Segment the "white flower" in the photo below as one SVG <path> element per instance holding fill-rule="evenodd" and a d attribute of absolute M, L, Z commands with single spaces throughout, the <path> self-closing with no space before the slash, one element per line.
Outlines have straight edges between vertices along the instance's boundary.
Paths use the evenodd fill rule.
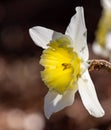
<path fill-rule="evenodd" d="M 105 10 L 111 10 L 111 0 L 101 0 L 101 4 Z"/>
<path fill-rule="evenodd" d="M 49 89 L 49 91 L 46 95 L 45 98 L 44 109 L 46 117 L 48 118 L 50 117 L 52 113 L 59 111 L 65 107 L 73 104 L 75 95 L 76 92 L 79 91 L 82 101 L 84 105 L 90 114 L 96 117 L 101 117 L 104 115 L 104 111 L 101 106 L 98 100 L 94 86 L 89 74 L 87 60 L 88 62 L 89 54 L 86 39 L 87 31 L 85 25 L 83 8 L 81 7 L 77 7 L 76 10 L 76 14 L 72 17 L 70 22 L 65 32 L 65 34 L 59 33 L 49 29 L 38 26 L 31 28 L 29 31 L 31 37 L 35 43 L 37 45 L 43 48 L 44 49 L 43 53 L 41 57 L 40 63 L 44 66 L 45 70 L 41 72 L 42 76 L 42 79 Z"/>
<path fill-rule="evenodd" d="M 96 40 L 93 44 L 92 47 L 93 51 L 95 54 L 105 58 L 109 58 L 110 62 L 111 60 L 111 32 L 108 32 L 105 38 L 105 43 L 104 44 L 106 45 L 102 46 L 101 47 L 101 43 L 100 45 Z"/>
<path fill-rule="evenodd" d="M 96 34 L 96 37 L 93 45 L 92 48 L 95 54 L 96 54 L 103 57 L 111 59 L 111 0 L 101 0 L 101 4 L 103 8 L 102 15 L 99 21 L 98 27 L 95 34 Z"/>

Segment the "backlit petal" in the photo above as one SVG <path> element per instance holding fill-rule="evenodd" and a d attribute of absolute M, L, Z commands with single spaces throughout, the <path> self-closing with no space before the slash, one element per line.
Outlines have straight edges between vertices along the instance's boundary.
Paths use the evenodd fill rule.
<path fill-rule="evenodd" d="M 111 52 L 111 32 L 109 32 L 108 34 L 107 32 L 106 39 L 106 49 L 110 50 Z"/>
<path fill-rule="evenodd" d="M 74 101 L 74 95 L 76 91 L 72 90 L 70 92 L 69 90 L 66 94 L 62 95 L 59 94 L 55 92 L 50 91 L 52 92 L 49 91 L 45 97 L 45 101 L 44 106 L 45 116 L 49 119 L 51 115 L 55 112 L 57 112 L 64 108 L 64 107 L 72 105 Z"/>
<path fill-rule="evenodd" d="M 102 5 L 104 9 L 109 10 L 111 10 L 111 0 L 101 0 L 101 5 Z"/>
<path fill-rule="evenodd" d="M 82 7 L 77 7 L 76 10 L 76 14 L 72 17 L 69 25 L 66 30 L 66 33 L 65 34 L 71 37 L 73 42 L 72 42 L 74 49 L 80 56 L 82 58 L 85 60 L 86 60 L 90 57 L 89 56 L 86 38 L 87 36 L 87 30 L 85 25 L 84 16 L 84 11 Z"/>
<path fill-rule="evenodd" d="M 108 58 L 106 57 L 109 57 L 109 51 L 104 47 L 102 47 L 97 43 L 95 41 L 92 47 L 93 50 L 95 54 Z"/>
<path fill-rule="evenodd" d="M 104 115 L 104 111 L 100 104 L 98 100 L 94 86 L 87 70 L 79 80 L 78 82 L 79 92 L 83 103 L 86 108 L 90 114 L 94 116 L 95 117 L 102 117 Z"/>
<path fill-rule="evenodd" d="M 50 41 L 58 38 L 64 35 L 61 33 L 56 32 L 50 29 L 45 28 L 40 26 L 36 26 L 34 27 L 33 27 L 29 29 L 29 33 L 31 37 L 35 44 L 43 48 L 43 49 L 47 49 L 47 45 Z"/>

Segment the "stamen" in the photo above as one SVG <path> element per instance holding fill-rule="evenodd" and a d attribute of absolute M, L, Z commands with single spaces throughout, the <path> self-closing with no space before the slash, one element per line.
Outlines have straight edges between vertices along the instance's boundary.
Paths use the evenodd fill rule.
<path fill-rule="evenodd" d="M 63 68 L 64 66 L 63 70 L 67 69 L 71 67 L 71 64 L 66 63 L 62 63 Z"/>

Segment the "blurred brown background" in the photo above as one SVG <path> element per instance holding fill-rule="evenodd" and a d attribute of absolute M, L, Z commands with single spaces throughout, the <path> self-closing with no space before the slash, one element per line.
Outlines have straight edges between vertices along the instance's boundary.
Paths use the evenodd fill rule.
<path fill-rule="evenodd" d="M 110 82 L 111 75 L 105 71 L 97 72 L 92 72 L 91 75 L 95 85 L 98 96 L 102 105 L 105 110 L 106 114 L 103 118 L 97 119 L 89 115 L 83 106 L 80 98 L 77 93 L 75 103 L 71 106 L 55 114 L 48 120 L 45 119 L 43 109 L 43 104 L 44 97 L 47 92 L 47 88 L 41 80 L 40 75 L 41 66 L 39 64 L 39 60 L 42 50 L 34 44 L 29 35 L 28 30 L 30 27 L 38 25 L 53 29 L 57 31 L 64 32 L 69 22 L 72 15 L 74 15 L 76 6 L 83 6 L 84 8 L 86 24 L 88 31 L 88 43 L 90 50 L 90 58 L 98 57 L 92 53 L 91 48 L 91 44 L 94 39 L 94 33 L 97 26 L 98 21 L 101 15 L 101 10 L 100 1 L 94 0 L 89 1 L 87 0 L 31 0 L 0 0 L 0 130 L 59 130 L 63 129 L 64 130 L 111 130 L 111 87 Z"/>

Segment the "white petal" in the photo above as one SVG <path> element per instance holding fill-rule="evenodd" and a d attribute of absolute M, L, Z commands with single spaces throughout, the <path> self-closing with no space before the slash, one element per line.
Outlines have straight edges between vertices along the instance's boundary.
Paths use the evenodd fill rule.
<path fill-rule="evenodd" d="M 76 14 L 72 17 L 69 25 L 66 30 L 65 34 L 71 37 L 73 41 L 73 46 L 75 50 L 80 56 L 82 58 L 85 60 L 87 60 L 89 57 L 89 55 L 86 38 L 87 38 L 87 30 L 85 25 L 84 16 L 84 11 L 82 7 L 77 7 L 76 10 Z"/>
<path fill-rule="evenodd" d="M 83 103 L 86 108 L 90 114 L 96 117 L 102 117 L 104 115 L 104 111 L 100 104 L 98 100 L 94 86 L 92 81 L 89 75 L 89 73 L 87 70 L 79 80 L 78 82 L 79 92 Z"/>
<path fill-rule="evenodd" d="M 35 43 L 37 45 L 43 48 L 43 49 L 47 49 L 47 45 L 50 41 L 58 38 L 64 35 L 61 33 L 56 32 L 50 29 L 45 28 L 40 26 L 36 26 L 34 27 L 33 27 L 29 29 L 29 33 L 32 39 Z"/>
<path fill-rule="evenodd" d="M 111 32 L 109 32 L 106 36 L 106 49 L 110 50 L 111 52 Z"/>
<path fill-rule="evenodd" d="M 111 10 L 111 0 L 101 0 L 101 5 L 102 5 L 104 9 L 109 10 Z"/>
<path fill-rule="evenodd" d="M 109 51 L 105 48 L 101 47 L 98 43 L 94 42 L 92 48 L 93 52 L 97 55 L 102 56 L 106 58 L 110 57 L 109 56 Z"/>
<path fill-rule="evenodd" d="M 44 106 L 45 116 L 49 119 L 51 115 L 55 112 L 62 110 L 64 107 L 72 105 L 74 101 L 74 97 L 75 91 L 69 91 L 65 94 L 63 95 L 57 94 L 59 93 L 51 92 L 49 91 L 45 97 L 45 101 Z"/>

